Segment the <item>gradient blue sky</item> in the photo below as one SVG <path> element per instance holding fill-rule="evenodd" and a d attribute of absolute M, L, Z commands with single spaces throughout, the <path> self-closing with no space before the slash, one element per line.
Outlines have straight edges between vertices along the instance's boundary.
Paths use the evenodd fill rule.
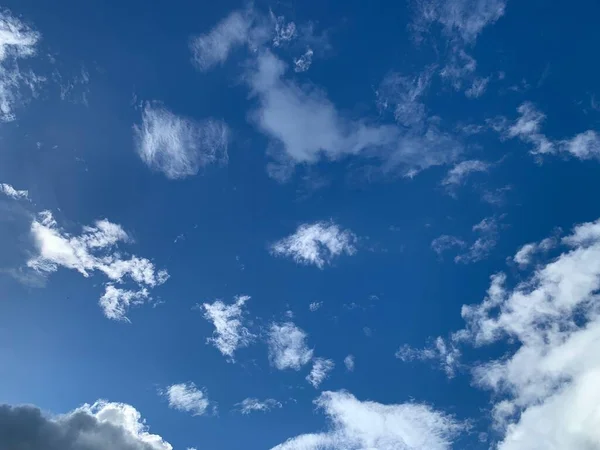
<path fill-rule="evenodd" d="M 0 15 L 0 397 L 0 434 L 13 432 L 5 419 L 26 403 L 42 410 L 45 420 L 61 431 L 79 413 L 123 433 L 123 445 L 95 433 L 98 447 L 83 447 L 85 429 L 62 449 L 260 449 L 599 449 L 600 359 L 594 354 L 599 343 L 600 227 L 598 206 L 600 142 L 600 65 L 597 61 L 600 7 L 596 2 L 469 0 L 212 2 L 60 1 L 8 0 Z M 0 450 L 34 448 L 16 438 Z M 159 442 L 139 428 L 142 418 Z"/>

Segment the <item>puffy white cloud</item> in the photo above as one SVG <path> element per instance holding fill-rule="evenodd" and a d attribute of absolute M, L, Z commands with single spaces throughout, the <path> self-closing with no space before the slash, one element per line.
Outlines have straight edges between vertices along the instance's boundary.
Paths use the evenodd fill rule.
<path fill-rule="evenodd" d="M 339 226 L 332 222 L 317 222 L 312 224 L 304 224 L 299 226 L 295 233 L 274 243 L 271 247 L 271 254 L 278 256 L 283 256 L 292 258 L 296 263 L 308 265 L 312 264 L 321 269 L 326 265 L 330 264 L 333 259 L 343 254 L 352 255 L 356 252 L 355 243 L 357 239 L 353 232 L 346 230 L 342 230 Z"/>
<path fill-rule="evenodd" d="M 193 382 L 186 383 L 174 384 L 170 386 L 161 394 L 167 398 L 170 407 L 177 410 L 190 413 L 194 416 L 204 415 L 209 407 L 210 403 L 205 393 L 201 390 L 199 390 Z"/>
<path fill-rule="evenodd" d="M 117 244 L 130 242 L 130 238 L 121 226 L 105 219 L 97 221 L 94 226 L 84 226 L 80 235 L 71 235 L 60 228 L 50 211 L 43 211 L 31 224 L 31 232 L 38 254 L 27 261 L 27 266 L 42 274 L 49 274 L 56 271 L 61 267 L 78 271 L 85 277 L 89 277 L 91 272 L 97 271 L 102 273 L 109 279 L 105 293 L 100 300 L 100 304 L 108 318 L 119 320 L 128 320 L 125 315 L 129 305 L 142 303 L 150 298 L 148 288 L 153 288 L 166 282 L 169 276 L 165 270 L 156 270 L 154 264 L 146 258 L 141 258 L 134 255 L 126 259 L 118 251 Z M 125 290 L 114 286 L 125 283 L 128 279 L 139 287 L 137 291 Z"/>
<path fill-rule="evenodd" d="M 443 185 L 449 187 L 462 184 L 464 181 L 470 174 L 478 172 L 486 172 L 490 167 L 489 163 L 478 160 L 467 160 L 459 163 L 449 170 L 446 176 L 442 182 Z"/>
<path fill-rule="evenodd" d="M 152 169 L 162 172 L 170 179 L 178 179 L 197 174 L 200 168 L 216 163 L 225 163 L 229 160 L 227 152 L 229 129 L 223 121 L 212 119 L 196 120 L 176 115 L 164 107 L 155 103 L 148 102 L 144 106 L 142 113 L 142 124 L 134 126 L 134 138 L 137 152 L 143 161 Z"/>
<path fill-rule="evenodd" d="M 29 200 L 29 194 L 27 190 L 16 190 L 12 185 L 4 183 L 0 183 L 0 192 L 8 197 L 13 199 L 18 200 L 22 199 Z"/>
<path fill-rule="evenodd" d="M 234 362 L 234 353 L 238 348 L 248 346 L 255 336 L 242 324 L 244 304 L 252 297 L 243 295 L 237 296 L 233 304 L 227 305 L 220 300 L 218 300 L 211 304 L 205 303 L 201 307 L 204 312 L 205 319 L 213 323 L 215 330 L 212 337 L 207 339 L 207 342 L 212 343 L 223 355 L 228 357 L 230 361 Z"/>
<path fill-rule="evenodd" d="M 411 403 L 386 405 L 370 401 L 360 401 L 351 394 L 343 391 L 335 392 L 323 392 L 314 402 L 327 415 L 331 423 L 329 429 L 323 432 L 300 435 L 277 446 L 272 450 L 376 449 L 381 450 L 445 450 L 450 448 L 455 435 L 463 429 L 463 425 L 450 416 L 434 410 L 426 405 Z"/>
<path fill-rule="evenodd" d="M 453 160 L 463 148 L 453 138 L 439 131 L 434 122 L 415 130 L 403 130 L 393 125 L 378 125 L 363 119 L 354 120 L 343 116 L 319 88 L 299 84 L 285 77 L 286 65 L 271 52 L 266 50 L 259 53 L 254 68 L 250 70 L 246 78 L 253 95 L 258 99 L 258 107 L 251 115 L 252 122 L 272 140 L 271 155 L 275 161 L 270 167 L 270 173 L 283 180 L 288 178 L 295 164 L 313 164 L 322 159 L 337 160 L 345 156 L 361 154 L 366 157 L 374 157 L 383 163 L 381 169 L 386 172 L 401 168 L 405 175 L 413 174 L 428 167 L 446 163 Z"/>
<path fill-rule="evenodd" d="M 172 450 L 173 447 L 160 436 L 149 433 L 148 427 L 138 411 L 133 406 L 121 403 L 112 403 L 101 400 L 91 405 L 86 404 L 64 415 L 55 417 L 44 416 L 38 408 L 31 406 L 18 406 L 0 405 L 0 435 L 2 439 L 0 448 L 5 449 L 53 450 L 104 450 L 108 448 L 112 450 Z"/>
<path fill-rule="evenodd" d="M 5 9 L 0 14 L 0 121 L 10 121 L 15 119 L 14 109 L 22 99 L 21 88 L 26 87 L 34 91 L 37 84 L 41 83 L 41 79 L 32 73 L 21 72 L 18 61 L 24 58 L 33 57 L 36 53 L 36 47 L 42 35 L 25 24 Z"/>
<path fill-rule="evenodd" d="M 333 361 L 329 359 L 319 358 L 315 358 L 313 362 L 313 366 L 309 374 L 305 379 L 316 389 L 318 389 L 321 383 L 328 377 L 330 372 L 334 369 L 335 365 Z"/>
<path fill-rule="evenodd" d="M 433 240 L 431 244 L 431 248 L 439 255 L 443 254 L 442 253 L 455 247 L 462 248 L 467 244 L 464 241 L 454 236 L 446 235 L 442 235 L 437 238 Z"/>
<path fill-rule="evenodd" d="M 241 402 L 235 405 L 239 410 L 242 414 L 247 415 L 253 412 L 267 412 L 273 409 L 278 408 L 282 408 L 282 404 L 278 401 L 274 399 L 269 398 L 262 401 L 258 399 L 254 398 L 246 398 Z"/>
<path fill-rule="evenodd" d="M 600 159 L 600 136 L 595 130 L 588 130 L 566 139 L 554 140 L 551 139 L 541 132 L 541 128 L 546 116 L 541 112 L 531 102 L 525 102 L 517 108 L 520 116 L 514 123 L 509 126 L 503 120 L 497 127 L 498 130 L 504 133 L 507 138 L 517 138 L 534 146 L 530 153 L 537 155 L 563 153 L 569 154 L 581 160 L 596 159 Z"/>
<path fill-rule="evenodd" d="M 307 335 L 303 330 L 297 327 L 294 323 L 288 322 L 281 324 L 273 323 L 270 327 L 268 335 L 269 359 L 271 363 L 279 370 L 292 369 L 297 371 L 311 360 L 313 355 L 313 350 L 308 348 L 306 343 Z"/>
<path fill-rule="evenodd" d="M 513 261 L 523 268 L 531 264 L 532 260 L 537 253 L 542 252 L 546 252 L 553 248 L 557 245 L 557 239 L 554 237 L 550 237 L 545 239 L 538 243 L 529 243 L 522 246 L 513 257 Z"/>
<path fill-rule="evenodd" d="M 353 355 L 349 354 L 344 359 L 344 363 L 347 371 L 352 372 L 354 371 L 355 365 L 355 358 Z"/>
<path fill-rule="evenodd" d="M 508 353 L 499 359 L 477 364 L 473 372 L 476 384 L 495 393 L 493 415 L 496 426 L 505 433 L 497 447 L 502 450 L 523 450 L 533 448 L 600 448 L 600 434 L 596 425 L 598 418 L 598 401 L 600 397 L 600 359 L 597 348 L 600 337 L 600 311 L 597 300 L 600 283 L 600 220 L 576 226 L 571 234 L 562 239 L 563 252 L 557 257 L 535 267 L 528 278 L 511 287 L 504 273 L 493 275 L 487 295 L 481 303 L 462 307 L 462 315 L 466 322 L 466 328 L 453 334 L 455 344 L 471 344 L 477 347 L 504 342 L 509 343 Z M 533 246 L 544 246 L 543 242 Z"/>

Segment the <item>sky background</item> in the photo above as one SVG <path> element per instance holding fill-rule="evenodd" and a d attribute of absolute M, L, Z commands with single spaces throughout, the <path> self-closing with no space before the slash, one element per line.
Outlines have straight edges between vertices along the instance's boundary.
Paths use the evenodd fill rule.
<path fill-rule="evenodd" d="M 597 200 L 600 147 L 600 66 L 596 59 L 600 6 L 595 2 L 471 0 L 208 2 L 6 1 L 0 18 L 0 404 L 35 405 L 58 430 L 80 413 L 124 432 L 122 449 L 337 449 L 599 449 L 599 363 L 589 355 L 596 338 L 600 243 Z M 137 411 L 161 442 L 152 441 L 127 413 Z M 502 298 L 494 302 L 492 275 L 506 274 Z M 12 409 L 0 410 L 0 436 L 12 430 L 2 416 Z M 98 303 L 110 293 L 120 313 Z M 67 450 L 85 450 L 81 440 L 62 445 Z M 256 399 L 254 411 L 243 409 L 243 399 Z M 17 440 L 0 449 L 30 448 Z M 471 316 L 462 305 L 479 305 Z M 540 369 L 527 372 L 537 357 Z M 578 417 L 577 427 L 564 417 Z"/>

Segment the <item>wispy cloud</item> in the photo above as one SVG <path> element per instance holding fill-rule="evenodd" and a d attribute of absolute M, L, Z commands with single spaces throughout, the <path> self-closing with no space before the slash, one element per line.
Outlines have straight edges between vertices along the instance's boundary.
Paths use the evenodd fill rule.
<path fill-rule="evenodd" d="M 331 424 L 327 431 L 300 435 L 277 446 L 272 450 L 313 450 L 329 448 L 352 448 L 388 450 L 404 449 L 409 450 L 450 450 L 454 437 L 466 427 L 452 417 L 435 410 L 428 406 L 415 403 L 396 404 L 386 405 L 371 401 L 361 401 L 348 392 L 343 391 L 333 392 L 328 391 L 323 393 L 315 400 L 315 404 L 326 414 Z"/>
<path fill-rule="evenodd" d="M 207 343 L 211 343 L 225 356 L 227 356 L 229 361 L 234 362 L 234 354 L 237 349 L 249 345 L 255 337 L 242 323 L 243 315 L 243 308 L 246 302 L 250 300 L 250 296 L 243 295 L 236 297 L 234 304 L 227 305 L 219 299 L 212 304 L 206 303 L 200 306 L 204 313 L 205 319 L 213 323 L 215 330 L 212 337 L 207 339 Z"/>
<path fill-rule="evenodd" d="M 439 362 L 440 366 L 446 373 L 449 378 L 454 377 L 461 355 L 460 349 L 451 342 L 446 342 L 442 337 L 437 337 L 431 346 L 421 349 L 416 349 L 406 345 L 401 346 L 394 356 L 404 362 L 433 360 Z"/>
<path fill-rule="evenodd" d="M 273 409 L 278 408 L 282 408 L 282 404 L 278 401 L 274 399 L 269 398 L 262 401 L 258 399 L 254 398 L 246 398 L 241 402 L 234 405 L 237 407 L 241 414 L 247 415 L 253 412 L 267 412 Z"/>
<path fill-rule="evenodd" d="M 279 370 L 292 369 L 297 371 L 311 360 L 313 355 L 313 350 L 308 348 L 306 343 L 307 335 L 304 331 L 291 322 L 287 322 L 282 324 L 273 323 L 270 327 L 268 335 L 269 359 L 271 363 Z"/>
<path fill-rule="evenodd" d="M 12 185 L 4 183 L 0 183 L 0 192 L 10 198 L 17 200 L 29 200 L 29 194 L 27 190 L 16 190 Z"/>
<path fill-rule="evenodd" d="M 224 121 L 208 119 L 198 121 L 176 115 L 161 105 L 148 102 L 143 107 L 141 124 L 134 126 L 134 135 L 137 152 L 143 161 L 152 169 L 162 172 L 170 179 L 178 179 L 197 174 L 201 167 L 216 163 L 225 163 L 229 160 L 227 151 L 229 130 Z"/>
<path fill-rule="evenodd" d="M 484 78 L 478 77 L 473 82 L 470 88 L 465 91 L 465 95 L 470 98 L 478 98 L 482 96 L 485 92 L 490 79 L 489 77 Z"/>
<path fill-rule="evenodd" d="M 318 389 L 322 382 L 328 377 L 330 372 L 334 369 L 335 365 L 333 361 L 329 359 L 321 358 L 315 358 L 313 362 L 313 366 L 309 374 L 305 379 L 316 389 Z"/>
<path fill-rule="evenodd" d="M 308 48 L 303 55 L 297 58 L 294 58 L 294 72 L 304 72 L 308 70 L 312 64 L 313 55 L 314 53 L 312 49 Z"/>
<path fill-rule="evenodd" d="M 309 304 L 309 310 L 312 312 L 314 312 L 321 308 L 323 304 L 323 302 L 313 302 Z"/>
<path fill-rule="evenodd" d="M 167 398 L 170 407 L 177 410 L 190 413 L 194 416 L 204 415 L 206 413 L 210 403 L 204 391 L 198 389 L 193 382 L 186 383 L 174 384 L 170 386 L 163 392 L 160 393 Z"/>
<path fill-rule="evenodd" d="M 395 72 L 387 75 L 381 83 L 376 93 L 379 107 L 382 109 L 392 109 L 397 122 L 407 127 L 422 126 L 426 118 L 426 110 L 423 101 L 423 97 L 427 90 L 431 82 L 432 70 L 428 69 L 422 73 L 415 77 L 407 77 Z"/>
<path fill-rule="evenodd" d="M 454 187 L 462 184 L 470 174 L 480 172 L 487 172 L 491 164 L 478 160 L 466 160 L 457 164 L 451 169 L 448 172 L 441 184 L 447 187 Z"/>
<path fill-rule="evenodd" d="M 456 247 L 461 248 L 467 244 L 464 241 L 454 236 L 446 235 L 442 235 L 437 238 L 433 240 L 431 244 L 431 248 L 440 256 L 446 251 Z"/>
<path fill-rule="evenodd" d="M 321 269 L 326 265 L 330 264 L 333 259 L 343 254 L 352 255 L 356 252 L 355 243 L 357 239 L 353 232 L 347 230 L 343 230 L 337 225 L 332 222 L 318 222 L 311 224 L 304 224 L 298 227 L 295 233 L 285 238 L 278 241 L 270 247 L 273 255 L 280 256 L 289 257 L 299 264 L 314 265 Z"/>
<path fill-rule="evenodd" d="M 127 243 L 132 240 L 122 227 L 105 219 L 97 221 L 94 226 L 84 226 L 80 235 L 71 235 L 60 228 L 50 211 L 44 211 L 31 223 L 31 232 L 38 254 L 29 259 L 27 266 L 42 274 L 50 274 L 57 271 L 60 267 L 75 270 L 87 278 L 91 272 L 97 271 L 103 273 L 108 279 L 105 293 L 99 302 L 107 318 L 128 321 L 126 314 L 129 305 L 142 303 L 150 298 L 148 289 L 153 288 L 166 282 L 169 276 L 166 270 L 157 270 L 151 261 L 134 255 L 126 259 L 117 249 L 118 243 Z M 138 287 L 136 291 L 125 290 L 116 286 L 124 284 L 128 279 Z"/>
<path fill-rule="evenodd" d="M 42 36 L 8 11 L 3 9 L 0 13 L 0 121 L 11 121 L 15 119 L 14 109 L 22 100 L 21 89 L 26 88 L 35 91 L 36 86 L 43 80 L 31 72 L 23 72 L 19 66 L 19 60 L 34 56 L 37 51 L 37 45 Z"/>
<path fill-rule="evenodd" d="M 456 256 L 455 258 L 455 262 L 460 263 L 466 263 L 477 262 L 485 259 L 496 246 L 499 232 L 499 227 L 498 218 L 495 216 L 490 216 L 473 226 L 473 231 L 479 236 L 469 248 L 467 252 Z"/>
<path fill-rule="evenodd" d="M 497 129 L 510 138 L 517 138 L 533 146 L 531 153 L 537 155 L 564 153 L 582 160 L 595 159 L 600 159 L 600 136 L 595 130 L 588 130 L 566 139 L 551 139 L 541 132 L 541 127 L 546 117 L 543 113 L 536 108 L 532 103 L 526 102 L 519 106 L 518 111 L 520 115 L 518 119 L 510 125 L 506 126 L 506 120 L 500 120 Z"/>
<path fill-rule="evenodd" d="M 0 404 L 0 428 L 2 436 L 2 449 L 26 449 L 65 450 L 84 448 L 88 450 L 103 450 L 109 448 L 113 450 L 170 450 L 174 448 L 160 436 L 149 432 L 149 427 L 139 411 L 131 405 L 100 400 L 91 405 L 86 404 L 66 414 L 55 417 L 46 416 L 38 407 L 25 405 L 15 406 Z"/>
<path fill-rule="evenodd" d="M 347 371 L 352 372 L 354 371 L 355 365 L 355 358 L 352 354 L 348 355 L 344 358 L 344 364 L 346 368 Z"/>

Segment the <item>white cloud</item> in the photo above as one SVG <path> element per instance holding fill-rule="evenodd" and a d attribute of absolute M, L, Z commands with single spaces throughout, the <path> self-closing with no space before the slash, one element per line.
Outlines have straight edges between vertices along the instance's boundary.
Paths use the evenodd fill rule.
<path fill-rule="evenodd" d="M 498 217 L 493 216 L 482 219 L 483 220 L 477 224 L 473 226 L 473 231 L 479 235 L 466 253 L 455 256 L 455 262 L 460 263 L 468 263 L 481 261 L 489 256 L 489 253 L 496 247 L 499 231 Z"/>
<path fill-rule="evenodd" d="M 443 450 L 450 449 L 453 439 L 464 427 L 452 417 L 434 410 L 426 405 L 411 403 L 386 405 L 371 401 L 360 401 L 351 394 L 343 391 L 335 392 L 323 392 L 315 401 L 315 404 L 326 413 L 331 423 L 329 429 L 323 432 L 300 435 L 277 446 L 272 450 L 360 449 L 397 450 Z"/>
<path fill-rule="evenodd" d="M 253 412 L 267 412 L 273 409 L 278 408 L 282 408 L 282 404 L 278 401 L 270 398 L 263 401 L 255 398 L 246 398 L 241 402 L 235 405 L 239 408 L 239 410 L 242 414 L 247 415 Z"/>
<path fill-rule="evenodd" d="M 225 163 L 229 160 L 227 152 L 229 129 L 223 121 L 211 119 L 207 119 L 199 121 L 179 116 L 160 105 L 148 102 L 144 106 L 142 113 L 142 124 L 134 126 L 134 134 L 136 149 L 140 157 L 151 169 L 163 172 L 169 179 L 178 179 L 197 174 L 200 168 L 216 163 Z"/>
<path fill-rule="evenodd" d="M 460 349 L 451 342 L 446 342 L 442 337 L 437 337 L 433 344 L 423 349 L 416 349 L 406 345 L 401 346 L 394 356 L 404 362 L 435 360 L 439 362 L 440 366 L 446 373 L 449 378 L 452 378 L 455 374 L 461 355 Z"/>
<path fill-rule="evenodd" d="M 348 355 L 344 358 L 344 363 L 347 371 L 352 372 L 354 371 L 355 365 L 355 358 L 352 354 Z"/>
<path fill-rule="evenodd" d="M 524 142 L 533 145 L 532 154 L 538 155 L 562 153 L 566 153 L 581 160 L 596 159 L 600 159 L 600 136 L 595 130 L 588 130 L 566 139 L 554 140 L 551 139 L 541 132 L 541 126 L 547 116 L 541 112 L 530 102 L 525 102 L 517 108 L 520 116 L 512 125 L 506 127 L 505 122 L 500 123 L 496 128 L 510 138 L 518 138 Z"/>
<path fill-rule="evenodd" d="M 470 88 L 465 91 L 465 95 L 470 98 L 479 98 L 484 94 L 490 79 L 489 77 L 484 78 L 478 77 L 473 82 Z"/>
<path fill-rule="evenodd" d="M 308 348 L 306 343 L 307 335 L 304 331 L 291 322 L 280 324 L 273 323 L 270 328 L 268 336 L 269 358 L 270 362 L 279 370 L 292 369 L 297 371 L 311 360 L 313 355 L 313 350 Z"/>
<path fill-rule="evenodd" d="M 318 222 L 311 224 L 304 224 L 299 226 L 294 234 L 280 240 L 271 246 L 271 253 L 277 256 L 283 256 L 292 258 L 296 263 L 308 265 L 312 264 L 321 269 L 326 265 L 330 264 L 333 259 L 342 255 L 342 254 L 353 255 L 356 251 L 355 243 L 357 239 L 355 235 L 349 230 L 343 230 L 337 225 L 332 222 Z"/>
<path fill-rule="evenodd" d="M 170 407 L 177 410 L 190 413 L 194 416 L 199 416 L 205 414 L 210 403 L 203 391 L 199 390 L 193 382 L 174 384 L 168 387 L 162 394 L 167 397 L 168 401 Z"/>
<path fill-rule="evenodd" d="M 335 365 L 333 361 L 329 359 L 319 358 L 315 358 L 313 362 L 313 366 L 309 374 L 305 379 L 316 389 L 318 389 L 321 383 L 328 377 L 330 372 L 334 369 Z"/>
<path fill-rule="evenodd" d="M 343 116 L 320 89 L 306 85 L 300 85 L 285 77 L 286 65 L 269 51 L 261 51 L 258 56 L 254 70 L 250 70 L 246 78 L 254 97 L 258 99 L 258 108 L 251 114 L 251 121 L 272 140 L 270 154 L 275 161 L 270 166 L 270 173 L 283 181 L 291 175 L 293 167 L 297 164 L 313 164 L 322 159 L 337 160 L 346 156 L 359 154 L 363 156 L 376 158 L 383 163 L 380 170 L 387 172 L 401 168 L 406 176 L 429 167 L 446 163 L 453 160 L 463 148 L 453 138 L 439 131 L 434 120 L 419 130 L 403 130 L 393 125 L 377 125 L 363 119 L 354 120 Z"/>
<path fill-rule="evenodd" d="M 18 406 L 0 405 L 0 433 L 3 437 L 2 449 L 59 450 L 104 450 L 108 448 L 112 450 L 170 450 L 174 448 L 160 436 L 150 433 L 145 421 L 133 406 L 121 403 L 114 403 L 100 400 L 91 405 L 86 404 L 66 414 L 55 417 L 45 416 L 38 408 L 31 406 Z"/>
<path fill-rule="evenodd" d="M 22 99 L 21 92 L 22 87 L 30 88 L 34 92 L 41 79 L 34 74 L 22 72 L 19 67 L 18 60 L 34 56 L 37 51 L 36 47 L 40 39 L 41 35 L 12 15 L 6 9 L 0 12 L 0 121 L 11 121 L 15 119 L 14 109 Z"/>
<path fill-rule="evenodd" d="M 0 183 L 0 192 L 8 197 L 17 200 L 25 199 L 23 200 L 29 200 L 29 194 L 27 190 L 17 190 L 9 184 L 4 183 Z"/>
<path fill-rule="evenodd" d="M 442 182 L 443 185 L 448 186 L 454 186 L 462 184 L 470 174 L 478 172 L 486 172 L 490 166 L 488 163 L 478 160 L 467 160 L 459 163 L 449 170 L 446 176 Z"/>
<path fill-rule="evenodd" d="M 430 84 L 432 72 L 429 68 L 416 77 L 410 78 L 394 72 L 387 75 L 381 83 L 376 93 L 379 107 L 383 109 L 393 109 L 394 115 L 397 122 L 407 127 L 422 126 L 426 118 L 425 106 L 421 100 Z"/>
<path fill-rule="evenodd" d="M 557 244 L 557 239 L 554 237 L 550 237 L 545 239 L 538 243 L 529 243 L 524 245 L 518 250 L 513 259 L 514 262 L 518 264 L 521 268 L 525 268 L 526 266 L 530 265 L 535 255 L 540 252 L 546 252 L 554 248 Z"/>
<path fill-rule="evenodd" d="M 431 244 L 431 248 L 440 256 L 442 253 L 455 247 L 462 248 L 467 244 L 464 241 L 454 236 L 446 235 L 442 235 L 437 238 L 433 240 Z"/>
<path fill-rule="evenodd" d="M 130 238 L 121 226 L 105 219 L 97 221 L 94 226 L 84 226 L 80 235 L 71 235 L 59 227 L 50 211 L 43 211 L 31 224 L 31 232 L 38 254 L 27 261 L 27 266 L 42 274 L 49 274 L 57 271 L 60 267 L 75 270 L 87 278 L 94 270 L 103 273 L 109 280 L 106 286 L 106 291 L 100 300 L 100 304 L 108 318 L 127 321 L 126 312 L 129 305 L 141 303 L 149 298 L 148 288 L 153 288 L 166 282 L 169 276 L 165 270 L 156 270 L 152 261 L 134 255 L 127 259 L 118 251 L 118 243 L 130 243 Z M 138 291 L 123 290 L 114 286 L 125 283 L 128 279 L 138 286 Z"/>
<path fill-rule="evenodd" d="M 304 54 L 297 58 L 294 58 L 294 71 L 298 73 L 307 71 L 312 64 L 312 60 L 314 52 L 309 47 Z"/>
<path fill-rule="evenodd" d="M 321 308 L 323 304 L 323 302 L 313 302 L 309 304 L 309 310 L 312 312 L 314 312 Z"/>
<path fill-rule="evenodd" d="M 213 323 L 215 330 L 212 337 L 207 339 L 207 343 L 212 343 L 223 355 L 228 357 L 232 363 L 234 360 L 234 352 L 239 348 L 248 346 L 255 337 L 242 323 L 244 304 L 252 297 L 243 295 L 236 297 L 234 304 L 227 305 L 220 300 L 218 300 L 211 304 L 205 303 L 202 306 L 205 319 Z"/>
<path fill-rule="evenodd" d="M 283 45 L 294 39 L 297 35 L 296 26 L 294 22 L 286 22 L 286 21 L 284 16 L 275 16 L 271 10 L 270 15 L 271 19 L 274 24 L 274 36 L 272 40 L 274 46 L 278 47 Z"/>
<path fill-rule="evenodd" d="M 576 226 L 571 234 L 562 239 L 563 253 L 557 257 L 535 267 L 528 278 L 509 287 L 507 275 L 500 273 L 493 276 L 487 295 L 481 303 L 462 307 L 462 314 L 467 326 L 452 336 L 455 343 L 467 343 L 479 347 L 502 342 L 509 344 L 508 353 L 497 359 L 478 364 L 473 373 L 476 384 L 493 392 L 494 398 L 493 417 L 496 427 L 505 433 L 497 448 L 501 450 L 522 450 L 534 448 L 600 448 L 600 434 L 597 426 L 600 395 L 600 359 L 597 348 L 600 337 L 600 313 L 597 300 L 600 287 L 600 220 Z M 535 246 L 544 246 L 543 241 Z"/>

